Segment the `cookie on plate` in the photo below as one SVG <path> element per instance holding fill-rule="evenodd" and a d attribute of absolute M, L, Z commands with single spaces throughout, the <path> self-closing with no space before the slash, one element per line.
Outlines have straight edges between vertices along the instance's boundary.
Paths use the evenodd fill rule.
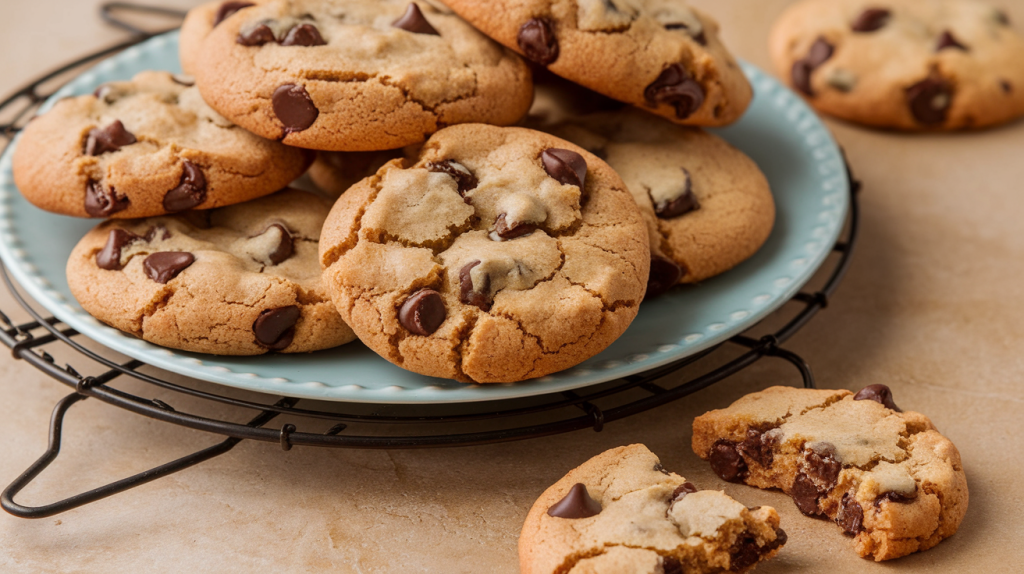
<path fill-rule="evenodd" d="M 752 89 L 736 61 L 719 39 L 717 23 L 708 16 L 676 0 L 497 0 L 487 2 L 473 0 L 446 0 L 450 7 L 490 36 L 558 75 L 618 100 L 642 107 L 678 123 L 691 125 L 716 126 L 732 123 L 744 113 L 752 98 Z"/>
<path fill-rule="evenodd" d="M 236 12 L 266 2 L 267 0 L 218 0 L 195 7 L 189 10 L 182 24 L 179 36 L 179 58 L 182 71 L 186 74 L 192 75 L 196 67 L 203 57 L 202 42 L 210 32 L 224 20 Z"/>
<path fill-rule="evenodd" d="M 133 218 L 155 216 L 192 209 L 208 209 L 245 201 L 273 193 L 303 173 L 312 160 L 312 154 L 255 136 L 221 117 L 204 103 L 195 87 L 184 85 L 167 72 L 142 72 L 129 81 L 104 84 L 94 94 L 61 100 L 48 112 L 30 122 L 18 140 L 13 159 L 14 180 L 21 193 L 37 207 L 60 214 L 80 217 Z"/>
<path fill-rule="evenodd" d="M 546 490 L 534 504 L 526 519 L 519 540 L 521 574 L 644 574 L 748 572 L 760 562 L 776 555 L 787 540 L 785 532 L 779 528 L 779 516 L 772 507 L 748 508 L 721 491 L 699 490 L 683 477 L 665 470 L 657 457 L 643 445 L 636 444 L 609 450 L 587 461 Z"/>
<path fill-rule="evenodd" d="M 980 128 L 1006 122 L 1024 114 L 1024 37 L 1014 32 L 1005 13 L 989 4 L 972 0 L 805 0 L 791 6 L 777 21 L 771 35 L 771 55 L 780 74 L 818 110 L 841 118 L 873 126 L 909 130 Z"/>
<path fill-rule="evenodd" d="M 858 392 L 774 387 L 742 397 L 729 407 L 704 414 L 693 421 L 693 451 L 708 462 L 722 480 L 739 481 L 762 488 L 778 488 L 790 495 L 803 514 L 833 519 L 846 535 L 853 536 L 858 554 L 882 561 L 929 549 L 956 532 L 968 506 L 968 488 L 957 447 L 939 433 L 923 414 L 898 409 L 888 387 L 875 383 Z"/>
<path fill-rule="evenodd" d="M 328 196 L 337 197 L 361 180 L 374 174 L 387 162 L 403 156 L 403 149 L 366 152 L 318 152 L 317 158 L 311 166 L 308 173 L 314 184 Z"/>
<path fill-rule="evenodd" d="M 636 316 L 646 285 L 650 258 L 646 229 L 635 203 L 617 174 L 600 159 L 566 141 L 528 129 L 472 124 L 446 128 L 430 138 L 416 158 L 393 161 L 340 196 L 325 224 L 320 247 L 325 282 L 341 314 L 365 344 L 396 365 L 417 373 L 469 382 L 511 382 L 537 377 L 573 366 L 603 350 L 624 331 Z"/>
<path fill-rule="evenodd" d="M 525 115 L 533 95 L 529 67 L 517 55 L 494 42 L 448 10 L 406 0 L 273 0 L 235 12 L 213 29 L 202 44 L 203 60 L 195 65 L 194 75 L 205 99 L 216 110 L 258 135 L 300 147 L 337 151 L 369 151 L 393 149 L 421 142 L 430 134 L 447 125 L 472 122 L 511 125 Z"/>
<path fill-rule="evenodd" d="M 319 233 L 330 206 L 325 200 L 299 190 L 286 190 L 268 197 L 215 210 L 146 219 L 107 221 L 89 232 L 73 250 L 67 268 L 68 285 L 84 309 L 104 323 L 158 345 L 195 352 L 223 355 L 257 355 L 269 352 L 300 353 L 338 346 L 354 339 L 354 334 L 341 319 L 322 286 L 317 258 Z"/>

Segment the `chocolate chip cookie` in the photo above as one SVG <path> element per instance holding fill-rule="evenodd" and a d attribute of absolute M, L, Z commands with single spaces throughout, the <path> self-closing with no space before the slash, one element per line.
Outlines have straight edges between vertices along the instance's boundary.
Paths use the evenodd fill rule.
<path fill-rule="evenodd" d="M 725 481 L 739 481 L 762 488 L 779 488 L 791 496 L 802 513 L 835 521 L 846 535 L 853 537 L 856 550 L 863 557 L 886 560 L 929 549 L 956 532 L 969 504 L 967 484 L 957 448 L 936 430 L 929 419 L 922 414 L 898 409 L 888 386 L 875 383 L 854 394 L 845 390 L 816 390 L 775 387 L 743 397 L 729 407 L 704 414 L 694 421 L 693 450 Z"/>
<path fill-rule="evenodd" d="M 487 2 L 472 0 L 446 0 L 450 7 L 490 36 L 558 75 L 618 100 L 642 107 L 678 123 L 707 126 L 725 125 L 737 120 L 747 108 L 752 97 L 751 87 L 736 62 L 718 38 L 718 24 L 708 16 L 676 0 L 498 0 Z"/>
<path fill-rule="evenodd" d="M 282 188 L 305 171 L 312 159 L 311 153 L 254 136 L 223 118 L 204 103 L 196 88 L 184 85 L 167 72 L 142 72 L 129 81 L 104 84 L 94 94 L 61 100 L 47 113 L 32 120 L 20 136 L 13 158 L 14 180 L 20 191 L 31 203 L 47 211 L 79 217 L 128 218 L 148 217 L 192 209 L 208 209 L 240 202 L 270 194 Z"/>
<path fill-rule="evenodd" d="M 818 110 L 841 118 L 878 127 L 912 130 L 979 128 L 999 124 L 1024 115 L 1024 39 L 1013 30 L 1005 13 L 989 4 L 972 0 L 805 0 L 791 6 L 775 24 L 771 37 L 771 54 L 780 74 Z"/>
<path fill-rule="evenodd" d="M 635 317 L 646 286 L 650 258 L 646 229 L 634 201 L 617 174 L 599 158 L 561 139 L 532 130 L 473 124 L 446 128 L 430 138 L 416 158 L 389 162 L 377 173 L 342 194 L 325 224 L 320 246 L 324 280 L 340 312 L 365 344 L 392 363 L 418 373 L 470 382 L 510 382 L 533 378 L 570 367 L 600 352 L 623 332 Z"/>
<path fill-rule="evenodd" d="M 489 39 L 448 10 L 429 3 L 404 0 L 273 0 L 235 12 L 213 29 L 202 43 L 203 59 L 195 65 L 194 75 L 205 99 L 215 109 L 253 133 L 299 147 L 338 151 L 370 151 L 394 149 L 422 141 L 430 134 L 447 125 L 476 121 L 509 126 L 525 115 L 533 94 L 528 66 L 517 55 Z"/>
<path fill-rule="evenodd" d="M 179 58 L 182 71 L 186 74 L 192 75 L 198 63 L 203 57 L 202 43 L 212 30 L 228 17 L 241 10 L 266 2 L 268 0 L 218 0 L 213 2 L 206 3 L 189 10 L 182 24 L 179 36 Z"/>
<path fill-rule="evenodd" d="M 269 352 L 300 353 L 333 347 L 354 340 L 354 334 L 341 319 L 321 284 L 317 245 L 321 227 L 331 205 L 314 195 L 295 190 L 286 190 L 268 197 L 215 210 L 146 219 L 109 221 L 90 231 L 73 250 L 66 270 L 71 291 L 86 311 L 105 323 L 158 345 L 189 351 L 222 355 L 257 355 Z"/>
<path fill-rule="evenodd" d="M 787 540 L 785 532 L 779 528 L 779 516 L 772 507 L 748 508 L 720 491 L 701 490 L 681 476 L 665 470 L 657 457 L 643 445 L 635 444 L 606 451 L 573 470 L 543 493 L 530 510 L 519 538 L 520 567 L 522 574 L 570 573 L 575 574 L 642 574 L 748 572 L 760 562 L 776 555 Z"/>
<path fill-rule="evenodd" d="M 337 197 L 361 180 L 374 174 L 387 162 L 403 156 L 403 149 L 368 152 L 318 152 L 317 158 L 309 170 L 308 174 L 315 185 L 328 196 Z"/>

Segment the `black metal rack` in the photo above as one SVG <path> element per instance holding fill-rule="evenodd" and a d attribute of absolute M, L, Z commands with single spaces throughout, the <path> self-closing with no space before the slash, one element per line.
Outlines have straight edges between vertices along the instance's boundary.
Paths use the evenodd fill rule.
<path fill-rule="evenodd" d="M 351 448 L 428 448 L 493 443 L 525 439 L 590 428 L 600 432 L 605 424 L 663 405 L 707 387 L 749 367 L 764 357 L 778 357 L 797 367 L 805 387 L 815 386 L 810 367 L 799 355 L 780 347 L 826 306 L 848 269 L 858 227 L 857 182 L 850 176 L 851 209 L 841 238 L 819 276 L 828 274 L 818 290 L 799 293 L 774 315 L 783 325 L 764 334 L 766 321 L 718 346 L 660 368 L 585 389 L 537 397 L 464 406 L 379 407 L 317 402 L 286 397 L 266 401 L 266 395 L 238 396 L 221 387 L 196 381 L 171 382 L 140 361 L 113 359 L 113 351 L 95 351 L 87 340 L 52 316 L 44 316 L 22 295 L 1 265 L 0 277 L 29 319 L 19 325 L 0 309 L 0 341 L 10 348 L 14 359 L 20 359 L 74 390 L 56 404 L 51 417 L 49 447 L 35 463 L 3 491 L 0 504 L 8 513 L 25 518 L 40 518 L 58 514 L 179 471 L 225 453 L 243 440 L 275 442 L 287 451 L 294 445 Z M 13 498 L 59 456 L 63 421 L 72 406 L 89 397 L 130 412 L 227 438 L 215 445 L 141 473 L 45 506 L 29 507 L 16 503 Z M 134 39 L 89 55 L 37 79 L 0 103 L 0 134 L 5 148 L 42 102 L 67 78 L 87 65 L 160 32 L 149 33 L 115 16 L 119 10 L 181 17 L 182 12 L 118 2 L 105 4 L 100 11 L 104 19 L 135 34 Z M 200 403 L 226 407 L 251 419 L 244 423 L 187 412 L 166 402 L 114 387 L 125 380 L 142 383 L 141 387 Z M 47 350 L 70 354 L 99 368 L 99 374 L 83 375 L 67 361 L 61 366 Z M 273 429 L 265 426 L 281 415 L 292 421 Z M 655 381 L 675 373 L 675 381 Z M 313 432 L 315 426 L 331 427 Z"/>

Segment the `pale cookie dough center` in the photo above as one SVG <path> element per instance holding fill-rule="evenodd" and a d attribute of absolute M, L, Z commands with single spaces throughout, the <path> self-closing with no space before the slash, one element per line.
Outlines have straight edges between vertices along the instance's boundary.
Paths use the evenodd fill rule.
<path fill-rule="evenodd" d="M 641 180 L 641 184 L 647 189 L 651 199 L 655 205 L 672 202 L 682 196 L 690 187 L 690 179 L 686 172 L 680 167 L 661 165 L 663 166 L 649 166 Z"/>
<path fill-rule="evenodd" d="M 669 512 L 669 517 L 677 526 L 681 535 L 685 537 L 695 536 L 711 539 L 717 537 L 720 529 L 730 521 L 740 519 L 745 506 L 717 491 L 705 490 L 689 494 L 674 503 Z"/>
<path fill-rule="evenodd" d="M 447 174 L 428 171 L 422 168 L 407 169 L 389 169 L 385 174 L 381 183 L 381 189 L 373 203 L 368 207 L 363 218 L 363 227 L 385 233 L 391 237 L 417 245 L 446 240 L 456 229 L 467 225 L 474 213 L 474 208 L 467 204 L 459 193 L 455 180 Z"/>
<path fill-rule="evenodd" d="M 531 289 L 539 282 L 553 275 L 561 263 L 561 254 L 556 240 L 539 231 L 511 241 L 493 242 L 482 230 L 463 234 L 441 258 L 448 269 L 453 284 L 460 284 L 459 272 L 472 261 L 480 261 L 470 272 L 474 292 L 491 295 L 507 289 L 521 291 Z"/>
<path fill-rule="evenodd" d="M 866 482 L 872 481 L 876 484 L 877 494 L 894 493 L 906 496 L 913 496 L 916 491 L 916 482 L 904 464 L 894 464 L 886 462 L 881 462 L 868 474 Z"/>
<path fill-rule="evenodd" d="M 641 7 L 636 0 L 578 0 L 578 6 L 577 25 L 580 30 L 589 31 L 603 31 L 618 30 L 628 27 L 640 12 Z"/>

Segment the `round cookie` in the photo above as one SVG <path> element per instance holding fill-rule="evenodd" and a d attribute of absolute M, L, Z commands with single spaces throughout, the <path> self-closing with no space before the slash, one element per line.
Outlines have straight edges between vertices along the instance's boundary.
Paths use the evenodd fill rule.
<path fill-rule="evenodd" d="M 312 160 L 311 153 L 260 138 L 227 121 L 204 103 L 196 88 L 184 85 L 167 72 L 142 72 L 129 81 L 104 84 L 95 94 L 61 100 L 47 113 L 32 120 L 19 137 L 13 160 L 14 182 L 28 201 L 45 210 L 76 217 L 133 218 L 155 216 L 192 209 L 208 209 L 250 200 L 278 191 L 304 172 Z"/>
<path fill-rule="evenodd" d="M 760 562 L 776 555 L 787 540 L 785 532 L 779 528 L 779 516 L 772 507 L 748 508 L 720 491 L 700 490 L 681 476 L 665 470 L 657 457 L 643 445 L 636 444 L 609 450 L 587 461 L 546 490 L 534 504 L 525 520 L 519 540 L 520 570 L 522 574 L 640 574 L 748 572 Z"/>
<path fill-rule="evenodd" d="M 403 156 L 403 149 L 368 152 L 318 152 L 317 157 L 308 172 L 310 178 L 317 187 L 327 195 L 336 198 L 361 180 L 374 174 L 387 162 Z"/>
<path fill-rule="evenodd" d="M 448 10 L 406 0 L 341 0 L 331 3 L 314 0 L 273 0 L 236 12 L 214 28 L 201 45 L 205 57 L 194 68 L 197 83 L 206 101 L 215 109 L 252 132 L 293 146 L 332 151 L 370 151 L 394 149 L 423 141 L 430 134 L 447 125 L 472 122 L 511 125 L 525 115 L 533 95 L 529 68 L 517 55 L 495 43 Z"/>
<path fill-rule="evenodd" d="M 805 0 L 791 6 L 775 24 L 770 41 L 771 55 L 780 74 L 818 110 L 848 120 L 878 127 L 911 130 L 980 128 L 1003 123 L 1024 115 L 1024 38 L 1012 29 L 1005 13 L 986 3 L 969 0 Z"/>
<path fill-rule="evenodd" d="M 393 161 L 340 196 L 324 226 L 320 247 L 325 282 L 340 312 L 363 342 L 390 362 L 417 373 L 469 382 L 510 382 L 533 378 L 571 367 L 601 351 L 624 332 L 635 317 L 646 286 L 650 258 L 646 229 L 635 204 L 618 175 L 599 158 L 563 140 L 532 130 L 473 124 L 446 128 L 430 138 L 416 158 Z"/>
<path fill-rule="evenodd" d="M 734 122 L 745 112 L 752 98 L 752 89 L 737 63 L 718 38 L 718 24 L 708 16 L 676 0 L 495 0 L 487 3 L 474 0 L 446 0 L 449 6 L 488 35 L 558 75 L 618 100 L 642 107 L 678 123 L 690 125 L 717 126 Z"/>
<path fill-rule="evenodd" d="M 196 67 L 203 57 L 202 42 L 211 31 L 225 19 L 238 11 L 266 2 L 268 0 L 218 0 L 195 7 L 189 10 L 182 24 L 179 36 L 179 58 L 182 71 L 186 74 L 193 75 Z"/>
<path fill-rule="evenodd" d="M 321 284 L 317 241 L 330 204 L 311 194 L 289 189 L 265 198 L 214 210 L 136 220 L 105 222 L 88 233 L 73 250 L 67 266 L 68 285 L 84 309 L 104 323 L 158 345 L 195 352 L 223 355 L 257 355 L 269 352 L 298 353 L 334 347 L 356 338 L 339 316 Z"/>

